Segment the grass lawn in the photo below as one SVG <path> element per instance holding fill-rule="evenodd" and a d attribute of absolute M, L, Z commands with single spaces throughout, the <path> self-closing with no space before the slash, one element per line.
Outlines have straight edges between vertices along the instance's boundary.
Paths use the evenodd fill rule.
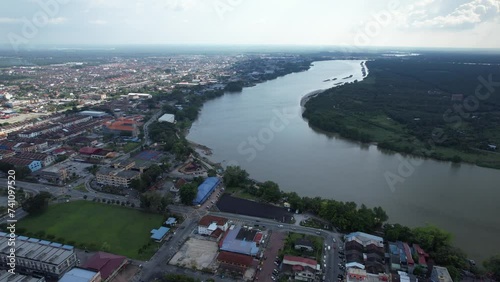
<path fill-rule="evenodd" d="M 323 243 L 324 241 L 322 237 L 310 235 L 296 233 L 290 232 L 285 240 L 285 245 L 280 252 L 280 256 L 289 255 L 298 256 L 307 258 L 311 258 L 317 260 L 318 262 L 321 261 L 321 257 L 323 250 Z M 296 250 L 294 247 L 296 241 L 303 238 L 308 240 L 314 245 L 314 251 L 310 252 L 306 250 Z"/>
<path fill-rule="evenodd" d="M 140 146 L 140 143 L 127 143 L 127 144 L 123 146 L 123 150 L 127 153 L 135 149 Z"/>
<path fill-rule="evenodd" d="M 88 192 L 88 191 L 85 186 L 85 184 L 81 184 L 73 188 L 76 190 L 83 192 L 86 192 L 84 193 Z"/>
<path fill-rule="evenodd" d="M 157 244 L 150 239 L 150 230 L 161 226 L 162 220 L 162 215 L 145 213 L 125 207 L 97 203 L 89 201 L 77 201 L 73 202 L 51 205 L 45 213 L 37 216 L 29 216 L 18 223 L 18 228 L 24 228 L 28 232 L 35 234 L 43 230 L 46 235 L 52 235 L 56 238 L 63 238 L 66 244 L 71 241 L 76 242 L 76 247 L 107 251 L 136 259 L 144 260 L 149 259 L 156 250 Z"/>

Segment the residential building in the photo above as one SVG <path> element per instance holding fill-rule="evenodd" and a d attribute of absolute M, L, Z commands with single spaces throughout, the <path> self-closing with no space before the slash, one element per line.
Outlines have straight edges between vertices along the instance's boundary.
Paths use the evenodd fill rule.
<path fill-rule="evenodd" d="M 103 282 L 111 281 L 118 273 L 128 262 L 127 257 L 112 254 L 103 252 L 97 252 L 95 255 L 88 259 L 88 261 L 81 267 L 83 268 L 99 272 Z"/>
<path fill-rule="evenodd" d="M 348 268 L 359 268 L 365 270 L 369 273 L 376 274 L 385 272 L 385 253 L 384 249 L 383 238 L 362 232 L 355 232 L 345 236 L 345 244 L 346 266 Z"/>
<path fill-rule="evenodd" d="M 17 153 L 15 152 L 10 150 L 6 150 L 0 149 L 0 160 L 4 158 L 14 157 L 13 156 Z"/>
<path fill-rule="evenodd" d="M 3 162 L 11 164 L 17 167 L 25 167 L 29 168 L 31 172 L 39 171 L 42 167 L 42 163 L 39 161 L 35 161 L 17 158 L 18 157 L 10 157 L 8 158 L 2 159 L 1 162 Z"/>
<path fill-rule="evenodd" d="M 22 236 L 17 236 L 16 241 L 16 271 L 21 274 L 28 275 L 44 276 L 49 279 L 59 279 L 68 271 L 76 265 L 76 254 L 73 246 L 66 245 Z M 5 247 L 1 248 L 0 267 L 4 269 L 8 268 L 9 259 L 8 257 L 10 248 L 7 244 L 10 237 L 7 233 L 0 232 L 0 245 Z"/>
<path fill-rule="evenodd" d="M 219 217 L 215 216 L 207 215 L 203 217 L 202 217 L 198 223 L 198 234 L 202 235 L 206 235 L 210 236 L 216 229 L 220 229 L 225 232 L 228 228 L 228 219 L 226 218 Z"/>
<path fill-rule="evenodd" d="M 99 271 L 96 271 L 79 268 L 74 268 L 70 270 L 70 271 L 63 275 L 63 277 L 57 282 L 101 282 L 102 280 L 101 275 Z"/>
<path fill-rule="evenodd" d="M 390 277 L 389 275 L 384 273 L 376 274 L 368 273 L 366 270 L 354 268 L 348 268 L 346 272 L 346 280 L 344 281 L 351 282 L 385 282 L 389 281 Z"/>
<path fill-rule="evenodd" d="M 282 267 L 283 271 L 293 274 L 295 280 L 304 281 L 316 281 L 316 274 L 319 274 L 320 270 L 320 266 L 315 260 L 296 256 L 285 255 L 282 262 Z"/>
<path fill-rule="evenodd" d="M 433 267 L 430 280 L 432 281 L 430 282 L 453 282 L 453 281 L 446 267 L 437 266 L 433 266 Z"/>
<path fill-rule="evenodd" d="M 83 111 L 79 113 L 79 115 L 88 116 L 90 116 L 96 118 L 100 118 L 108 116 L 109 115 L 105 112 L 99 111 Z"/>
<path fill-rule="evenodd" d="M 55 162 L 55 160 L 56 160 L 54 156 L 41 153 L 20 153 L 16 155 L 17 158 L 31 160 L 36 161 L 40 161 L 44 167 L 47 166 L 49 166 Z"/>
<path fill-rule="evenodd" d="M 165 222 L 165 225 L 171 226 L 175 226 L 177 223 L 177 219 L 173 217 L 169 217 Z"/>
<path fill-rule="evenodd" d="M 137 171 L 118 169 L 111 168 L 105 167 L 99 170 L 96 174 L 96 179 L 98 184 L 107 185 L 128 188 L 132 180 L 138 178 L 141 173 Z"/>

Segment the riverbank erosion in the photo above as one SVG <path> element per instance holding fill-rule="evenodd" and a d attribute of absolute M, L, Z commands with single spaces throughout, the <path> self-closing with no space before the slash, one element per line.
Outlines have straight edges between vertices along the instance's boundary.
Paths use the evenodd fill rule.
<path fill-rule="evenodd" d="M 304 106 L 303 117 L 307 119 L 310 125 L 325 131 L 338 133 L 343 137 L 364 142 L 376 142 L 379 148 L 416 156 L 446 161 L 471 163 L 480 166 L 500 169 L 500 155 L 496 151 L 497 144 L 500 144 L 500 136 L 494 130 L 500 126 L 500 114 L 493 105 L 500 103 L 500 97 L 491 95 L 487 100 L 482 101 L 473 95 L 466 97 L 462 94 L 454 94 L 462 92 L 473 93 L 481 82 L 477 80 L 478 73 L 487 78 L 489 73 L 500 75 L 498 68 L 463 64 L 443 64 L 439 62 L 432 63 L 426 62 L 419 58 L 412 58 L 407 60 L 383 59 L 366 62 L 366 67 L 370 69 L 370 75 L 360 82 L 346 84 L 308 97 Z M 471 100 L 478 102 L 473 110 L 467 102 Z M 458 77 L 464 78 L 457 82 Z"/>

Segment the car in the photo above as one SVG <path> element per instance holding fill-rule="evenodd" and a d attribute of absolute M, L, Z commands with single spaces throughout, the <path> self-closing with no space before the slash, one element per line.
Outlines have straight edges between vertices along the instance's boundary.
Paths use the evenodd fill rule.
<path fill-rule="evenodd" d="M 276 281 L 276 277 L 274 276 L 273 276 L 270 278 L 274 281 Z"/>
<path fill-rule="evenodd" d="M 333 237 L 333 242 L 336 243 L 336 239 L 334 238 Z"/>
<path fill-rule="evenodd" d="M 278 227 L 282 228 L 284 226 L 282 225 L 278 225 Z"/>
<path fill-rule="evenodd" d="M 316 234 L 320 235 L 322 233 L 320 231 L 316 231 Z"/>

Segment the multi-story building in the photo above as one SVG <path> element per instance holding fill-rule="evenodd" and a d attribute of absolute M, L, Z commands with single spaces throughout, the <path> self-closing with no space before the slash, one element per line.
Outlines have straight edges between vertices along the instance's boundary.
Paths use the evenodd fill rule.
<path fill-rule="evenodd" d="M 40 175 L 43 178 L 54 182 L 65 181 L 68 177 L 67 169 L 64 167 L 55 165 L 55 166 L 50 167 L 42 169 Z"/>
<path fill-rule="evenodd" d="M 19 274 L 15 274 L 9 273 L 10 272 L 4 270 L 0 270 L 0 281 L 15 282 L 46 282 L 45 278 L 43 277 L 37 277 L 27 276 Z"/>
<path fill-rule="evenodd" d="M 59 279 L 68 271 L 76 265 L 76 254 L 73 246 L 72 246 L 21 236 L 16 237 L 16 272 L 20 274 L 42 276 L 52 279 Z M 0 231 L 0 246 L 5 246 L 1 249 L 0 264 L 0 268 L 7 269 L 10 261 L 9 256 L 11 247 L 7 243 L 11 235 Z"/>
<path fill-rule="evenodd" d="M 96 174 L 96 178 L 98 183 L 103 185 L 107 185 L 128 188 L 132 180 L 137 178 L 140 176 L 140 172 L 136 171 L 119 169 L 104 167 L 99 170 Z"/>

